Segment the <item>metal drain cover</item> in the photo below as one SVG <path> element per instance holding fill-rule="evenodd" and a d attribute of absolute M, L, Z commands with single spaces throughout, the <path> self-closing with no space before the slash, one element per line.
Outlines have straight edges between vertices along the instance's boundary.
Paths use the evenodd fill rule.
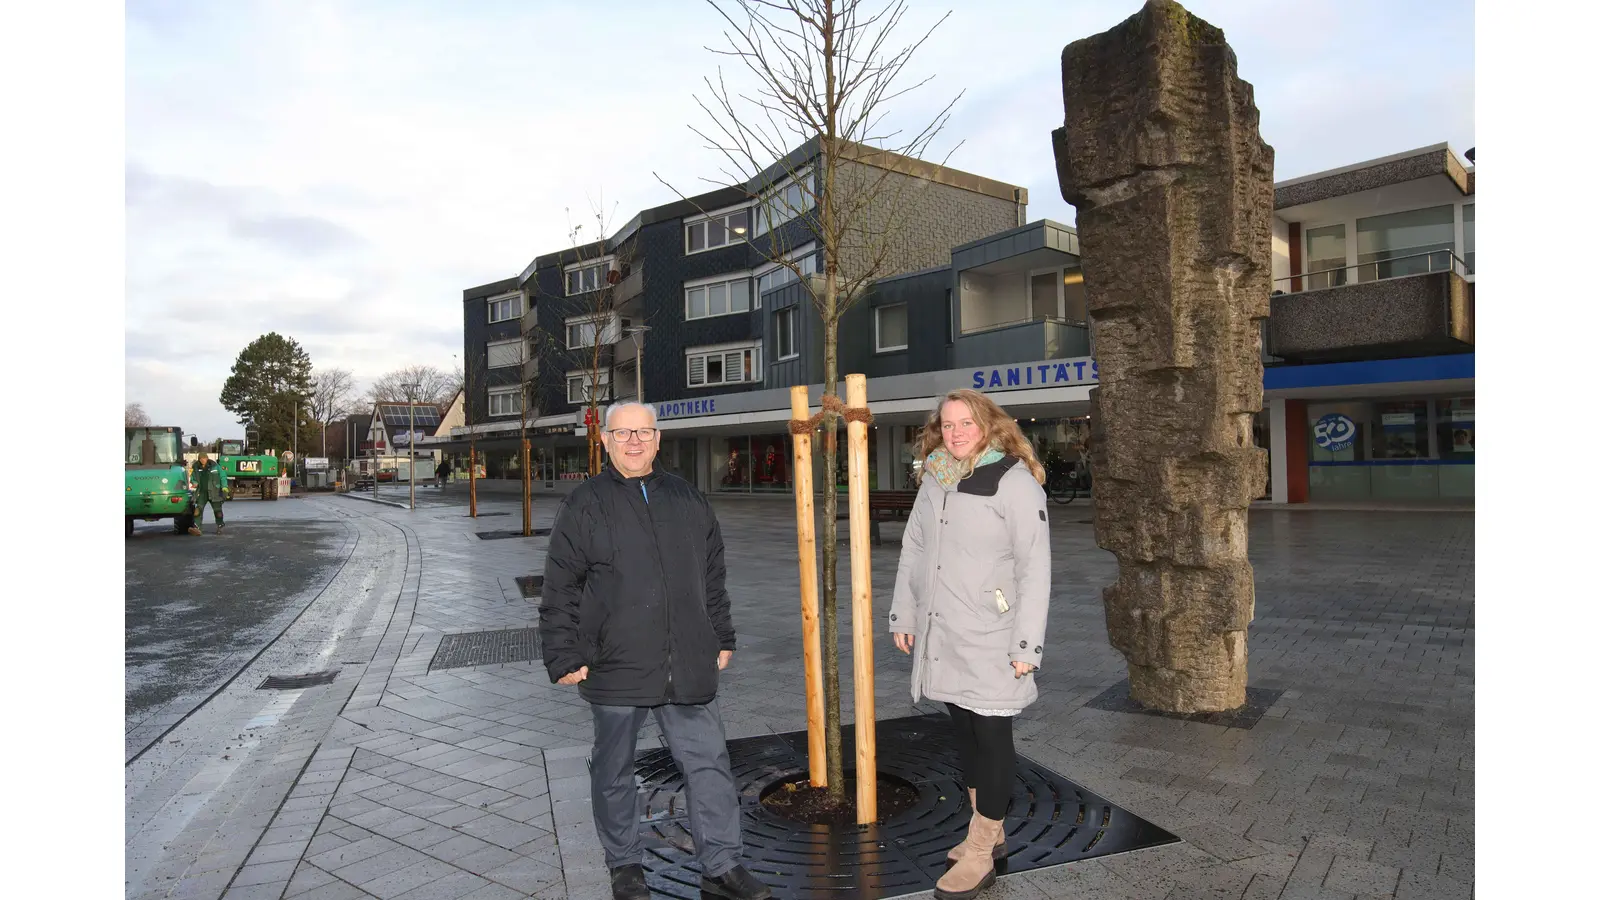
<path fill-rule="evenodd" d="M 515 580 L 523 598 L 537 598 L 541 596 L 544 576 L 540 575 L 517 576 Z"/>
<path fill-rule="evenodd" d="M 336 670 L 288 676 L 269 676 L 258 686 L 257 690 L 280 690 L 297 689 L 332 683 L 341 670 Z"/>
<path fill-rule="evenodd" d="M 521 529 L 511 530 L 481 531 L 476 533 L 477 537 L 484 540 L 492 540 L 525 537 Z M 550 534 L 551 528 L 532 528 L 532 536 L 546 536 Z"/>
<path fill-rule="evenodd" d="M 541 658 L 542 646 L 537 627 L 530 627 L 444 635 L 429 665 L 429 671 L 473 666 L 537 661 Z"/>
<path fill-rule="evenodd" d="M 741 799 L 741 827 L 748 867 L 784 898 L 888 898 L 930 890 L 945 871 L 945 853 L 964 837 L 971 812 L 947 716 L 935 714 L 877 722 L 878 770 L 910 783 L 920 795 L 913 807 L 888 821 L 866 826 L 835 827 L 800 824 L 777 816 L 759 803 L 763 792 L 774 783 L 807 770 L 805 731 L 728 741 L 730 761 Z M 1020 755 L 1006 824 L 1008 855 L 995 866 L 1003 875 L 1175 842 L 1176 836 Z M 699 900 L 699 869 L 690 850 L 683 781 L 667 749 L 639 754 L 635 774 L 641 784 L 645 876 L 654 896 Z M 844 759 L 854 758 L 853 733 L 846 728 Z"/>

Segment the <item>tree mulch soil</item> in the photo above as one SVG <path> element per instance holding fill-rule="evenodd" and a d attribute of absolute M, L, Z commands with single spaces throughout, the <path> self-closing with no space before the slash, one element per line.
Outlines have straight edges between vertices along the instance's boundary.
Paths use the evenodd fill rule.
<path fill-rule="evenodd" d="M 852 826 L 856 824 L 856 787 L 854 778 L 845 778 L 845 798 L 840 803 L 830 800 L 827 789 L 811 787 L 808 776 L 801 774 L 774 784 L 764 792 L 761 801 L 764 807 L 778 816 L 804 824 L 836 826 Z M 899 778 L 878 773 L 877 821 L 884 821 L 912 808 L 917 803 L 918 793 L 915 787 Z"/>

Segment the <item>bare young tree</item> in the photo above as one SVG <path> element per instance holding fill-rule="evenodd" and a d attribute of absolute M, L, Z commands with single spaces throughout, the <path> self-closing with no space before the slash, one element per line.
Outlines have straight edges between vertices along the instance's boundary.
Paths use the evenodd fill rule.
<path fill-rule="evenodd" d="M 322 456 L 327 457 L 326 435 L 329 424 L 354 412 L 354 380 L 350 371 L 342 368 L 314 369 L 312 377 L 312 389 L 309 399 L 310 409 L 323 434 Z"/>
<path fill-rule="evenodd" d="M 753 184 L 776 165 L 781 175 L 757 196 L 752 234 L 772 236 L 758 246 L 769 260 L 786 268 L 803 284 L 823 326 L 823 398 L 822 635 L 828 792 L 834 803 L 846 803 L 842 753 L 837 628 L 837 487 L 839 411 L 838 330 L 841 316 L 891 264 L 906 243 L 907 208 L 916 201 L 920 179 L 909 176 L 947 122 L 960 93 L 914 133 L 885 125 L 891 103 L 932 79 L 901 83 L 909 61 L 948 14 L 912 41 L 898 47 L 894 36 L 908 9 L 904 0 L 868 4 L 865 0 L 707 0 L 727 22 L 725 47 L 712 52 L 738 61 L 753 79 L 753 91 L 730 87 L 721 72 L 705 81 L 711 99 L 695 98 L 713 126 L 691 129 L 726 160 L 725 185 Z M 803 221 L 822 252 L 821 273 L 811 273 L 784 238 L 797 229 L 782 227 L 794 218 Z M 799 160 L 790 152 L 797 144 L 815 146 L 815 154 Z"/>
<path fill-rule="evenodd" d="M 125 404 L 125 427 L 144 427 L 150 425 L 150 418 L 140 402 L 133 402 Z"/>
<path fill-rule="evenodd" d="M 562 308 L 571 308 L 575 302 L 581 313 L 571 322 L 551 323 L 549 327 L 561 329 L 557 346 L 573 352 L 580 366 L 581 394 L 587 419 L 588 475 L 598 474 L 604 462 L 600 428 L 603 424 L 601 407 L 610 399 L 621 399 L 616 390 L 615 353 L 606 353 L 606 347 L 614 347 L 626 338 L 618 308 L 622 291 L 630 285 L 636 248 L 630 236 L 613 245 L 607 237 L 610 221 L 601 204 L 591 205 L 596 237 L 584 243 L 584 223 L 568 224 L 572 250 L 564 256 L 561 291 L 554 297 Z"/>

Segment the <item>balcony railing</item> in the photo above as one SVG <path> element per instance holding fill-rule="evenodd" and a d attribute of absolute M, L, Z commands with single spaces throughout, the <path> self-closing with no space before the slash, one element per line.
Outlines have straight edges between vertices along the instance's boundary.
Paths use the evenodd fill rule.
<path fill-rule="evenodd" d="M 1273 280 L 1274 294 L 1303 292 L 1342 286 L 1352 283 L 1366 283 L 1394 278 L 1451 271 L 1464 278 L 1472 276 L 1472 267 L 1450 249 L 1430 250 L 1288 276 Z"/>
<path fill-rule="evenodd" d="M 1031 324 L 1046 323 L 1087 328 L 1089 323 L 1064 318 L 1057 316 L 1031 316 L 1028 317 L 990 324 L 971 329 L 964 330 L 958 337 L 967 337 L 1019 326 Z"/>

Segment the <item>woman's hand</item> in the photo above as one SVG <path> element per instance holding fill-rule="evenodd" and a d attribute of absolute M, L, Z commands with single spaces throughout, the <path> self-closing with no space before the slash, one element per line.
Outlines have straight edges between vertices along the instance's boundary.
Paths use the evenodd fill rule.
<path fill-rule="evenodd" d="M 894 633 L 894 642 L 897 648 L 906 654 L 910 654 L 914 641 L 914 635 L 907 633 Z"/>
<path fill-rule="evenodd" d="M 1035 666 L 1029 663 L 1020 661 L 1012 661 L 1012 665 L 1015 671 L 1015 678 L 1019 679 L 1029 674 L 1035 670 Z"/>

